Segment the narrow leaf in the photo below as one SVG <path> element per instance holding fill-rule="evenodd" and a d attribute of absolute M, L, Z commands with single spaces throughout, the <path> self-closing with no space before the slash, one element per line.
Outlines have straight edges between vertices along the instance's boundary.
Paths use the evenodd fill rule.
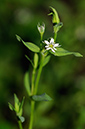
<path fill-rule="evenodd" d="M 78 57 L 82 57 L 84 56 L 77 52 L 70 52 L 62 48 L 57 48 L 56 52 L 55 53 L 51 51 L 52 54 L 56 56 L 64 56 L 73 54 L 74 56 Z"/>
<path fill-rule="evenodd" d="M 19 112 L 20 116 L 22 116 L 23 108 L 22 109 L 25 97 L 23 97 L 22 102 L 20 104 L 19 108 Z"/>
<path fill-rule="evenodd" d="M 32 99 L 35 101 L 51 101 L 53 99 L 45 93 L 41 95 L 36 95 L 32 96 Z"/>
<path fill-rule="evenodd" d="M 49 61 L 51 56 L 46 56 L 48 57 L 45 57 L 43 64 L 43 68 Z"/>
<path fill-rule="evenodd" d="M 26 55 L 24 56 L 29 60 L 33 67 L 34 67 L 34 65 L 31 59 Z"/>
<path fill-rule="evenodd" d="M 15 107 L 16 112 L 19 112 L 19 107 L 20 103 L 18 98 L 15 93 L 14 95 Z"/>
<path fill-rule="evenodd" d="M 14 111 L 15 110 L 13 106 L 9 103 L 8 103 L 10 110 Z"/>
<path fill-rule="evenodd" d="M 24 84 L 27 92 L 30 97 L 30 95 L 31 91 L 30 86 L 29 74 L 30 73 L 26 72 L 24 78 Z"/>
<path fill-rule="evenodd" d="M 38 54 L 36 52 L 34 55 L 34 68 L 36 69 L 38 65 Z"/>

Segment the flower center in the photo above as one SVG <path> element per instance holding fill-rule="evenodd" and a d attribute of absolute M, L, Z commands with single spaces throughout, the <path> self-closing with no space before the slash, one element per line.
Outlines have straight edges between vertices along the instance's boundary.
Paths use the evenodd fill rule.
<path fill-rule="evenodd" d="M 53 48 L 53 44 L 49 44 L 49 47 Z"/>

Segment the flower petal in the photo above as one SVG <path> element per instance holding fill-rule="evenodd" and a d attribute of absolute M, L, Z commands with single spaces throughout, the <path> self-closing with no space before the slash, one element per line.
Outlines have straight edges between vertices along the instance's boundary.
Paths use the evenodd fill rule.
<path fill-rule="evenodd" d="M 54 47 L 53 48 L 54 50 L 58 50 Z"/>
<path fill-rule="evenodd" d="M 55 52 L 51 47 L 52 52 L 54 52 L 55 54 Z"/>
<path fill-rule="evenodd" d="M 52 48 L 49 47 L 47 48 L 46 49 L 46 50 L 50 50 Z"/>
<path fill-rule="evenodd" d="M 50 43 L 54 43 L 54 39 L 52 38 L 51 37 Z"/>
<path fill-rule="evenodd" d="M 44 47 L 46 48 L 50 47 L 48 46 L 48 45 Z"/>
<path fill-rule="evenodd" d="M 46 43 L 48 46 L 49 42 L 46 40 L 43 42 Z"/>
<path fill-rule="evenodd" d="M 58 47 L 59 45 L 59 43 L 57 43 L 53 45 L 55 46 L 53 47 Z"/>

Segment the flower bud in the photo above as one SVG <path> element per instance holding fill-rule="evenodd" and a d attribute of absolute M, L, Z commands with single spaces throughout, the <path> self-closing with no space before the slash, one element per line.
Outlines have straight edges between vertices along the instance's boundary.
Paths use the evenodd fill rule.
<path fill-rule="evenodd" d="M 37 27 L 40 34 L 43 35 L 45 31 L 45 25 L 44 22 L 41 26 L 40 23 L 38 23 Z"/>

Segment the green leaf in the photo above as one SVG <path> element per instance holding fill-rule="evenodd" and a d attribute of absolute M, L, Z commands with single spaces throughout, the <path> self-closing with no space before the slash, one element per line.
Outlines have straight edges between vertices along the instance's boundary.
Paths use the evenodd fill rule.
<path fill-rule="evenodd" d="M 16 95 L 15 93 L 14 95 L 15 107 L 15 111 L 18 112 L 19 112 L 19 108 L 20 104 L 19 100 Z"/>
<path fill-rule="evenodd" d="M 29 60 L 33 67 L 34 67 L 34 65 L 31 59 L 26 55 L 24 56 Z"/>
<path fill-rule="evenodd" d="M 8 103 L 10 110 L 15 111 L 14 107 L 9 103 Z"/>
<path fill-rule="evenodd" d="M 36 45 L 30 42 L 24 42 L 20 36 L 16 35 L 16 37 L 19 42 L 22 41 L 23 44 L 30 50 L 34 52 L 39 52 L 40 50 L 40 48 Z"/>
<path fill-rule="evenodd" d="M 30 73 L 26 72 L 24 78 L 24 84 L 27 92 L 30 97 L 31 92 L 30 85 L 29 74 Z"/>
<path fill-rule="evenodd" d="M 51 101 L 53 99 L 45 93 L 41 95 L 34 95 L 30 97 L 35 101 Z"/>
<path fill-rule="evenodd" d="M 23 111 L 22 107 L 24 102 L 25 97 L 23 97 L 21 104 L 20 102 L 19 111 L 19 115 L 22 116 L 22 111 Z"/>
<path fill-rule="evenodd" d="M 17 116 L 19 120 L 23 123 L 25 120 L 26 119 L 22 116 Z"/>
<path fill-rule="evenodd" d="M 78 57 L 82 57 L 84 56 L 77 52 L 70 52 L 62 48 L 57 48 L 56 52 L 55 53 L 51 51 L 50 51 L 53 55 L 58 56 L 64 56 L 73 54 L 74 56 Z"/>
<path fill-rule="evenodd" d="M 40 48 L 36 45 L 32 43 L 28 42 L 25 42 L 24 45 L 30 50 L 34 52 L 39 52 L 40 50 Z"/>
<path fill-rule="evenodd" d="M 34 55 L 34 68 L 36 69 L 38 65 L 38 54 L 36 52 Z"/>
<path fill-rule="evenodd" d="M 52 20 L 53 24 L 55 23 L 59 23 L 60 21 L 57 11 L 52 7 L 50 7 L 51 9 L 51 11 L 49 15 L 52 15 L 53 16 Z"/>
<path fill-rule="evenodd" d="M 17 35 L 16 36 L 16 37 L 19 42 L 22 41 L 21 37 Z"/>
<path fill-rule="evenodd" d="M 43 68 L 49 61 L 51 56 L 46 56 L 48 57 L 45 57 L 43 64 Z"/>

